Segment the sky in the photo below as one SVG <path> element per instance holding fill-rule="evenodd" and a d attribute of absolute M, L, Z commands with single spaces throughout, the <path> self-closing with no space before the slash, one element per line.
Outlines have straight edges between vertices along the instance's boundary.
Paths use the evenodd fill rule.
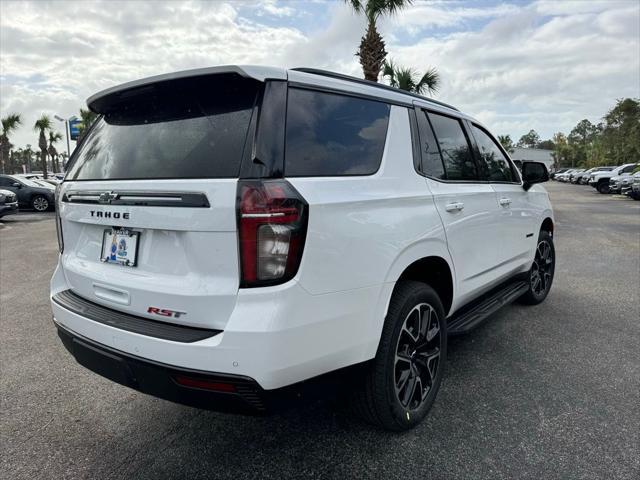
<path fill-rule="evenodd" d="M 317 67 L 362 77 L 362 72 L 355 53 L 367 22 L 340 0 L 130 1 L 55 1 L 15 2 L 0 0 L 0 116 L 15 112 L 22 114 L 24 125 L 10 137 L 14 146 L 37 145 L 37 135 L 31 126 L 42 113 L 66 117 L 75 116 L 91 94 L 114 85 L 147 76 L 186 69 L 225 64 L 256 64 L 289 67 Z M 452 104 L 486 124 L 494 134 L 510 134 L 514 140 L 533 128 L 545 139 L 560 131 L 567 133 L 584 117 L 597 124 L 618 98 L 640 97 L 640 0 L 494 1 L 414 0 L 414 4 L 392 17 L 380 19 L 379 28 L 385 40 L 389 59 L 422 72 L 436 66 L 443 83 L 434 98 Z M 64 132 L 62 124 L 54 121 L 59 131 Z"/>

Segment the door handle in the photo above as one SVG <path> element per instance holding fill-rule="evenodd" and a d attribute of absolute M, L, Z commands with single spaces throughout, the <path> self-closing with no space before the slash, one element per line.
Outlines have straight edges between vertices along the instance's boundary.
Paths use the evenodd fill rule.
<path fill-rule="evenodd" d="M 460 211 L 464 208 L 464 204 L 460 202 L 456 202 L 448 204 L 445 206 L 445 210 L 449 212 L 455 212 Z"/>
<path fill-rule="evenodd" d="M 502 198 L 499 200 L 499 204 L 502 206 L 507 206 L 511 204 L 511 199 L 507 198 Z"/>

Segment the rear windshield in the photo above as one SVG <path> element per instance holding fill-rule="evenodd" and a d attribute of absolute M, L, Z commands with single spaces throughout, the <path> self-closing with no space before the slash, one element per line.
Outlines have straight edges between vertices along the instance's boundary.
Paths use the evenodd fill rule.
<path fill-rule="evenodd" d="M 238 176 L 253 107 L 256 101 L 259 83 L 233 74 L 228 74 L 168 82 L 140 88 L 136 91 L 123 93 L 93 127 L 75 155 L 67 176 L 68 180 L 108 180 L 180 178 L 230 178 Z"/>

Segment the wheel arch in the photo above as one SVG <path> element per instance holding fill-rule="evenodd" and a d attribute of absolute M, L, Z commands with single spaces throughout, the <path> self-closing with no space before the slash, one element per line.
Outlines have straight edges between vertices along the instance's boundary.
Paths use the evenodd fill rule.
<path fill-rule="evenodd" d="M 404 252 L 393 264 L 386 279 L 380 295 L 373 321 L 370 339 L 364 353 L 364 358 L 369 359 L 375 357 L 381 337 L 383 327 L 392 297 L 400 281 L 405 280 L 413 280 L 428 284 L 434 289 L 441 299 L 446 317 L 451 310 L 455 293 L 455 269 L 452 263 L 445 242 L 431 241 L 426 244 L 414 245 Z M 424 255 L 425 251 L 429 252 L 429 255 Z"/>
<path fill-rule="evenodd" d="M 554 231 L 554 223 L 552 218 L 548 216 L 543 220 L 543 221 L 540 228 L 540 231 L 546 231 L 553 235 Z"/>
<path fill-rule="evenodd" d="M 452 307 L 454 289 L 453 278 L 453 273 L 448 263 L 444 258 L 437 256 L 429 256 L 418 259 L 406 267 L 397 280 L 392 293 L 396 290 L 398 284 L 405 280 L 411 280 L 421 282 L 427 284 L 436 291 L 443 305 L 446 316 Z"/>

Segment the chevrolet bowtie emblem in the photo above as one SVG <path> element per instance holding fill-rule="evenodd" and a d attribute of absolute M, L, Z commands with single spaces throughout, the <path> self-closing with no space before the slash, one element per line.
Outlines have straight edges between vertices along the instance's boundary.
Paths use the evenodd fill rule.
<path fill-rule="evenodd" d="M 104 204 L 110 204 L 112 201 L 117 199 L 119 195 L 118 193 L 110 192 L 104 192 L 100 194 L 99 199 L 99 203 Z"/>

